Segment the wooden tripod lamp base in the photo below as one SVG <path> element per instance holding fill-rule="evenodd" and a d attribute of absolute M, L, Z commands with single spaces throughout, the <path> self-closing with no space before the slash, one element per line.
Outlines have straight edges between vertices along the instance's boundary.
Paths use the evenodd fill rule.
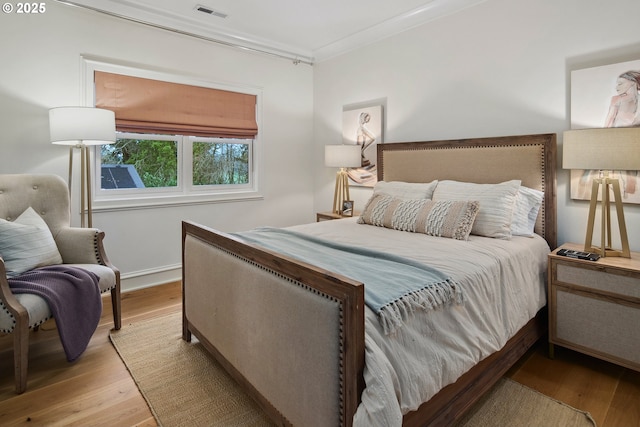
<path fill-rule="evenodd" d="M 606 172 L 603 178 L 594 179 L 592 186 L 592 191 L 585 242 L 585 251 L 590 252 L 597 253 L 604 257 L 609 256 L 614 256 L 630 258 L 630 250 L 624 215 L 619 180 L 610 178 Z M 621 242 L 622 249 L 612 249 L 611 228 L 610 195 L 610 190 L 612 190 L 614 198 Z M 601 188 L 601 236 L 600 247 L 593 246 L 592 244 L 598 195 Z"/>
<path fill-rule="evenodd" d="M 598 253 L 603 256 L 631 257 L 629 243 L 624 216 L 622 200 L 619 181 L 609 177 L 609 171 L 640 171 L 640 127 L 616 127 L 612 128 L 579 129 L 571 130 L 563 132 L 563 169 L 594 170 L 600 171 L 600 177 L 593 181 L 585 245 L 585 251 Z M 614 195 L 622 249 L 618 250 L 611 249 L 611 228 L 610 197 L 611 191 Z M 596 208 L 599 190 L 601 190 L 602 208 L 601 240 L 599 248 L 592 245 Z"/>
<path fill-rule="evenodd" d="M 343 204 L 344 200 L 350 200 L 349 190 L 348 175 L 345 168 L 341 168 L 336 175 L 336 179 L 334 195 L 333 206 L 333 213 L 338 214 L 342 214 Z"/>
<path fill-rule="evenodd" d="M 351 167 L 360 167 L 362 153 L 359 145 L 327 145 L 325 148 L 325 166 L 330 167 L 336 167 L 340 168 L 336 176 L 333 205 L 333 213 L 338 215 L 342 214 L 343 208 L 343 204 L 345 200 L 350 200 L 349 191 L 348 174 L 346 168 Z"/>

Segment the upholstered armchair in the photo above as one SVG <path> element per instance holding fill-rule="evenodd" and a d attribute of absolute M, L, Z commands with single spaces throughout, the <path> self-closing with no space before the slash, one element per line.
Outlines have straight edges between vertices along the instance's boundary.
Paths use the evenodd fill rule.
<path fill-rule="evenodd" d="M 10 237 L 8 232 L 3 233 L 3 225 L 8 230 L 16 225 L 21 217 L 26 217 L 25 211 L 31 212 L 32 218 L 36 212 L 50 230 L 50 236 L 44 236 L 43 241 L 52 237 L 56 245 L 52 244 L 54 253 L 56 246 L 60 256 L 54 258 L 66 265 L 76 266 L 96 274 L 101 294 L 110 290 L 113 312 L 114 329 L 121 329 L 120 274 L 117 268 L 110 264 L 103 247 L 104 232 L 94 228 L 70 227 L 70 213 L 69 192 L 66 182 L 56 175 L 34 174 L 0 175 L 0 220 L 0 261 L 0 332 L 14 334 L 14 370 L 17 394 L 26 391 L 29 338 L 30 329 L 35 329 L 53 315 L 45 299 L 37 295 L 26 293 L 12 293 L 8 280 L 15 272 L 8 268 L 11 249 L 17 242 L 6 242 L 11 238 L 21 244 L 21 237 Z M 37 258 L 43 256 L 41 249 L 28 248 L 26 261 L 18 261 L 18 266 L 12 261 L 14 269 L 21 270 L 52 264 L 51 258 Z M 47 230 L 42 224 L 40 231 Z"/>

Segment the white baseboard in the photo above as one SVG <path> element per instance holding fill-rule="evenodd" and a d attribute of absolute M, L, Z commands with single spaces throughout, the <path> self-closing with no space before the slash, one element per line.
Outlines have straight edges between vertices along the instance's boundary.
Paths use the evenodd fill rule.
<path fill-rule="evenodd" d="M 159 267 L 154 269 L 142 270 L 121 274 L 121 292 L 137 290 L 168 283 L 182 280 L 182 267 L 181 263 L 176 265 Z"/>

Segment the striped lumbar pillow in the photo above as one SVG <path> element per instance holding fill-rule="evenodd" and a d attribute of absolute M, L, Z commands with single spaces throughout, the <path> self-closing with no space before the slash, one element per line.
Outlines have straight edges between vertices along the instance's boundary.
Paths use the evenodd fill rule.
<path fill-rule="evenodd" d="M 479 201 L 436 201 L 421 199 L 404 200 L 383 194 L 374 194 L 367 203 L 363 212 L 358 220 L 358 223 L 378 226 L 403 231 L 422 233 L 433 236 L 452 238 L 460 240 L 467 240 L 470 233 L 476 216 L 479 210 Z"/>

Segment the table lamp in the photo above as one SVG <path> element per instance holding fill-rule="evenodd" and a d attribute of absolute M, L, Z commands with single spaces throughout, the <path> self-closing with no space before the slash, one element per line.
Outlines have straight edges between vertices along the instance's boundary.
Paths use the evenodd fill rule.
<path fill-rule="evenodd" d="M 338 214 L 342 214 L 343 202 L 350 199 L 349 192 L 348 175 L 345 168 L 352 167 L 361 167 L 361 151 L 359 145 L 325 145 L 325 165 L 328 167 L 336 167 L 340 168 L 336 175 L 336 179 L 333 206 L 333 213 Z"/>
<path fill-rule="evenodd" d="M 640 128 L 606 128 L 571 130 L 563 133 L 563 169 L 599 170 L 599 177 L 593 180 L 587 228 L 584 251 L 597 253 L 603 256 L 616 256 L 630 258 L 629 243 L 624 215 L 619 179 L 610 177 L 610 171 L 633 171 L 640 170 Z M 610 195 L 612 191 L 614 198 L 622 248 L 618 250 L 611 249 L 611 226 Z M 599 189 L 601 189 L 601 236 L 600 247 L 593 246 L 592 244 Z"/>
<path fill-rule="evenodd" d="M 80 149 L 81 167 L 81 226 L 85 228 L 85 209 L 87 217 L 87 227 L 92 227 L 91 175 L 89 146 L 96 145 L 110 144 L 116 142 L 115 123 L 115 115 L 113 111 L 89 107 L 61 107 L 49 109 L 50 143 L 70 146 L 69 153 L 69 169 L 68 186 L 71 194 L 73 163 L 73 152 L 75 148 Z"/>

